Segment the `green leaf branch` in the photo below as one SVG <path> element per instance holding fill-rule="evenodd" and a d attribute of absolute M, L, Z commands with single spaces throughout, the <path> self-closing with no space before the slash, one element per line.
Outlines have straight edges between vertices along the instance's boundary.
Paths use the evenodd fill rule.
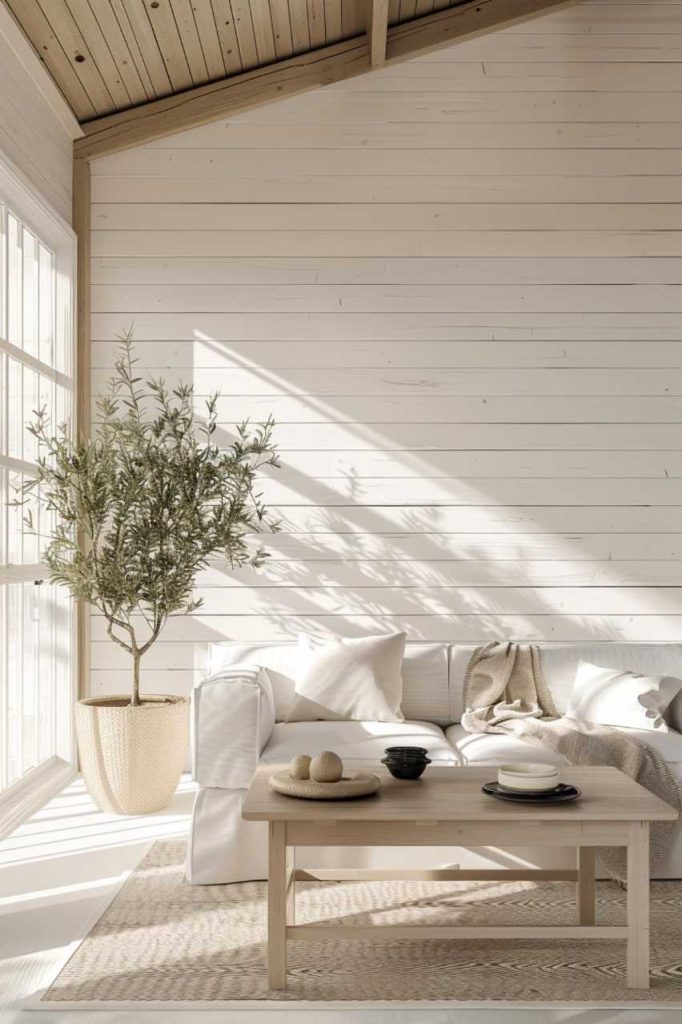
<path fill-rule="evenodd" d="M 53 581 L 66 587 L 75 598 L 90 603 L 106 617 L 108 637 L 130 654 L 133 661 L 131 704 L 140 704 L 140 661 L 160 635 L 170 614 L 194 612 L 202 603 L 194 598 L 196 575 L 216 557 L 224 557 L 231 568 L 249 565 L 260 568 L 268 554 L 261 547 L 254 551 L 249 535 L 279 527 L 256 490 L 261 469 L 279 465 L 273 438 L 274 420 L 251 426 L 246 421 L 237 427 L 237 438 L 226 448 L 215 442 L 218 392 L 205 401 L 205 417 L 195 415 L 194 388 L 184 383 L 170 389 L 162 379 L 146 380 L 136 373 L 132 329 L 120 337 L 121 347 L 106 393 L 97 400 L 93 436 L 74 440 L 68 425 L 62 424 L 52 434 L 46 408 L 39 411 L 29 429 L 39 444 L 38 476 L 22 486 L 18 503 L 26 505 L 32 497 L 55 516 L 56 526 L 42 555 Z M 35 528 L 30 510 L 23 515 L 28 528 Z"/>

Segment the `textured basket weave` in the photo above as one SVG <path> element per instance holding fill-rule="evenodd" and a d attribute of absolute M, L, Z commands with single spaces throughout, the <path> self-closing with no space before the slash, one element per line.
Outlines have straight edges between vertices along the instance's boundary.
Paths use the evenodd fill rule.
<path fill-rule="evenodd" d="M 185 698 L 158 695 L 144 696 L 145 703 L 139 706 L 130 706 L 128 697 L 117 695 L 80 700 L 76 706 L 76 726 L 81 768 L 88 789 L 101 810 L 110 813 L 135 815 L 154 812 L 167 806 L 176 788 L 184 765 L 188 742 L 188 702 Z"/>
<path fill-rule="evenodd" d="M 372 774 L 357 772 L 334 782 L 318 782 L 310 779 L 304 780 L 293 778 L 288 771 L 281 771 L 270 776 L 269 782 L 272 789 L 286 796 L 312 800 L 333 800 L 354 799 L 371 795 L 380 789 L 380 781 L 378 777 Z"/>

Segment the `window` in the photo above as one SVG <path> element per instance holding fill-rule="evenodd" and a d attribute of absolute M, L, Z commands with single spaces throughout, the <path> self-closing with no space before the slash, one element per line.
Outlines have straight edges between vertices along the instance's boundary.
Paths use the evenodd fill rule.
<path fill-rule="evenodd" d="M 51 518 L 34 509 L 37 536 L 24 529 L 22 511 L 8 506 L 16 487 L 36 473 L 37 445 L 26 429 L 38 407 L 47 406 L 52 424 L 74 421 L 73 283 L 75 247 L 72 232 L 25 188 L 20 180 L 0 160 L 0 800 L 34 779 L 45 778 L 51 769 L 62 769 L 73 764 L 72 715 L 74 692 L 74 612 L 69 594 L 48 582 L 39 555 L 52 527 Z"/>

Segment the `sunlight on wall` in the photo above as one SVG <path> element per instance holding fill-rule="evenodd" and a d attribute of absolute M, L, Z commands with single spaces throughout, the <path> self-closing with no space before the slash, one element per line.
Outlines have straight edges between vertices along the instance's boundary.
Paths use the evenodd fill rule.
<path fill-rule="evenodd" d="M 134 319 L 142 369 L 195 381 L 198 396 L 220 389 L 220 437 L 228 442 L 239 419 L 274 417 L 284 467 L 264 480 L 263 495 L 281 511 L 283 532 L 264 539 L 273 556 L 261 574 L 211 565 L 199 582 L 205 604 L 191 619 L 175 618 L 145 667 L 146 683 L 185 692 L 200 673 L 197 661 L 211 639 L 274 640 L 306 630 L 325 636 L 405 628 L 413 639 L 476 643 L 497 636 L 552 642 L 675 641 L 682 630 L 682 538 L 676 509 L 682 504 L 682 359 L 679 291 L 682 225 L 676 176 L 681 134 L 674 104 L 650 82 L 677 73 L 631 33 L 627 61 L 616 60 L 604 39 L 622 31 L 623 5 L 602 5 L 592 24 L 589 5 L 581 5 L 579 31 L 568 14 L 554 14 L 361 76 L 93 162 L 93 384 L 109 372 L 115 333 Z M 94 686 L 111 689 L 122 673 L 94 620 Z"/>

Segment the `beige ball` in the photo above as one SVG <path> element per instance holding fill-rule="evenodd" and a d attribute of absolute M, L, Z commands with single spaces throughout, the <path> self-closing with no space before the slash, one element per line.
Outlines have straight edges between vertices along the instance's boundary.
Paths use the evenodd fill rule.
<path fill-rule="evenodd" d="M 310 763 L 310 778 L 318 782 L 323 782 L 330 783 L 339 781 L 342 777 L 343 771 L 343 764 L 341 759 L 336 753 L 329 751 L 323 751 L 314 757 Z"/>
<path fill-rule="evenodd" d="M 292 778 L 300 780 L 308 780 L 310 776 L 311 757 L 306 754 L 299 754 L 293 758 L 289 765 L 289 773 Z"/>

